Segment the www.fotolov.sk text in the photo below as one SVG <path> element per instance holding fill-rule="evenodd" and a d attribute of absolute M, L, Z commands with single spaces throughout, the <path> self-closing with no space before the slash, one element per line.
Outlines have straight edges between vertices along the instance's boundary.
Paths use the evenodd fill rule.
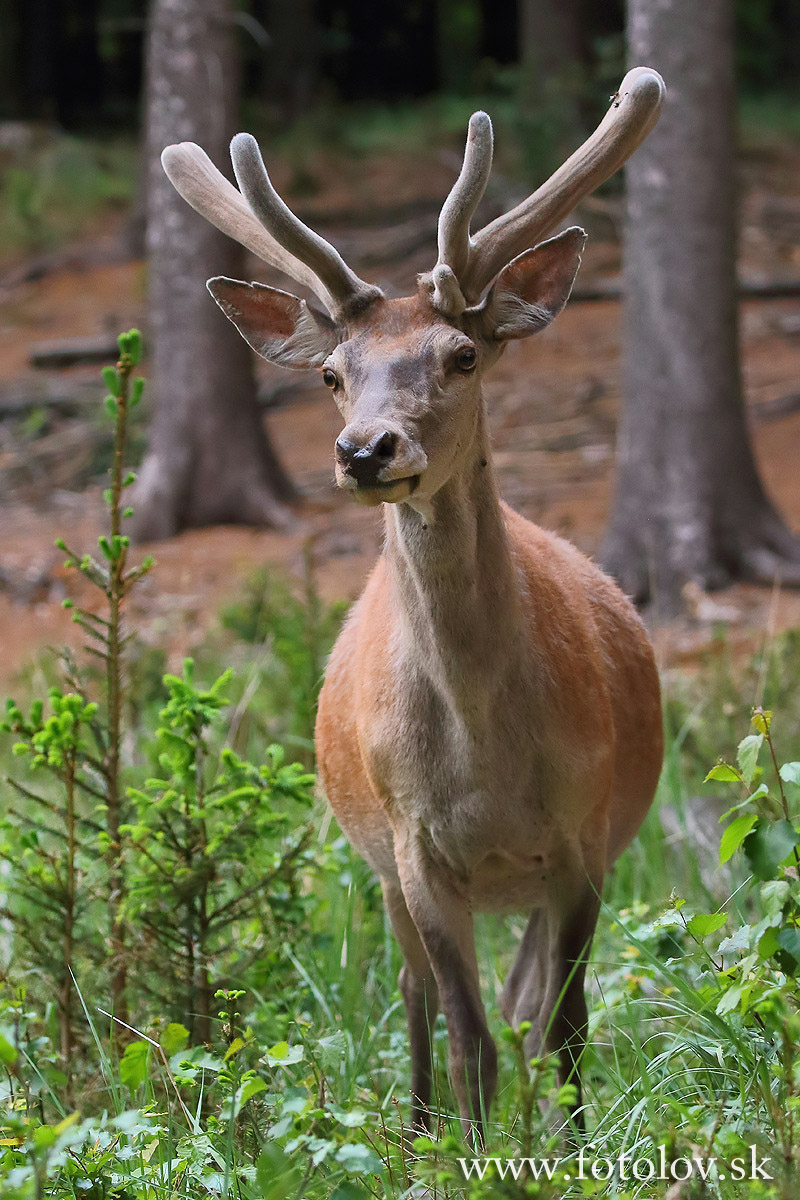
<path fill-rule="evenodd" d="M 619 1181 L 660 1181 L 681 1182 L 692 1178 L 726 1180 L 772 1180 L 773 1176 L 766 1170 L 767 1158 L 759 1158 L 756 1145 L 750 1145 L 749 1156 L 738 1156 L 725 1163 L 715 1157 L 667 1158 L 666 1146 L 659 1146 L 656 1155 L 635 1157 L 624 1153 L 614 1158 L 595 1156 L 582 1147 L 576 1157 L 568 1158 L 462 1158 L 458 1160 L 465 1179 L 506 1178 L 517 1180 L 525 1178 L 570 1181 L 609 1181 L 613 1178 Z"/>

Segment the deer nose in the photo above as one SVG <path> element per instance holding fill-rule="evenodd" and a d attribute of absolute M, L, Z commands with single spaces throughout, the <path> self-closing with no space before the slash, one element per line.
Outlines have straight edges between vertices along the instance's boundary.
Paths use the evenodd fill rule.
<path fill-rule="evenodd" d="M 394 457 L 397 445 L 397 435 L 391 432 L 384 430 L 376 434 L 365 444 L 359 444 L 343 434 L 336 441 L 336 453 L 341 467 L 360 484 L 367 486 L 377 483 L 380 470 L 391 462 Z"/>

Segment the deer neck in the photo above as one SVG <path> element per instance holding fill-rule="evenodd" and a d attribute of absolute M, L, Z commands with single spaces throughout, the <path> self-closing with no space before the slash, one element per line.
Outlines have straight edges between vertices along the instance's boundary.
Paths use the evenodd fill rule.
<path fill-rule="evenodd" d="M 472 442 L 459 471 L 434 495 L 428 516 L 424 519 L 409 504 L 385 505 L 386 538 L 384 553 L 405 648 L 437 673 L 467 688 L 475 685 L 477 676 L 496 675 L 517 639 L 513 636 L 520 624 L 520 607 L 516 575 L 490 456 L 485 413 L 482 404 Z"/>

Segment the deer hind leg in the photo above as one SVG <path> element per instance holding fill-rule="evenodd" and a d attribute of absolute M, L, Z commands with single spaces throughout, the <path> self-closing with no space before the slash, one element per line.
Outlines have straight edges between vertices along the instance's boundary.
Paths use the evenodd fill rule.
<path fill-rule="evenodd" d="M 489 1031 L 480 995 L 472 916 L 467 898 L 450 875 L 431 860 L 420 841 L 410 838 L 395 847 L 403 895 L 434 972 L 448 1029 L 450 1075 L 460 1114 L 478 1145 L 484 1145 L 484 1115 L 488 1113 L 496 1089 L 497 1073 L 497 1052 Z"/>
<path fill-rule="evenodd" d="M 433 970 L 398 883 L 384 880 L 382 884 L 385 905 L 397 940 L 404 956 L 404 963 L 399 976 L 399 984 L 407 1015 L 411 1061 L 412 1125 L 417 1131 L 426 1132 L 431 1128 L 431 1101 L 433 1078 L 432 1032 L 439 1006 L 438 990 Z"/>
<path fill-rule="evenodd" d="M 543 992 L 546 985 L 546 963 L 542 958 L 548 942 L 547 929 L 547 910 L 535 909 L 531 915 L 517 951 L 514 962 L 507 976 L 500 999 L 500 1010 L 508 1025 L 518 1028 L 522 1021 L 532 1020 L 530 1014 L 540 1012 L 544 999 Z"/>
<path fill-rule="evenodd" d="M 585 996 L 586 967 L 600 906 L 601 875 L 595 885 L 584 874 L 582 884 L 571 889 L 567 904 L 562 893 L 546 910 L 535 910 L 531 917 L 506 986 L 509 1002 L 513 1004 L 511 1024 L 518 1029 L 525 1020 L 532 1026 L 526 1038 L 526 1051 L 531 1058 L 554 1051 L 559 1057 L 559 1084 L 572 1083 L 578 1091 L 571 1115 L 580 1133 L 585 1129 L 580 1068 L 585 1047 L 588 1018 Z"/>

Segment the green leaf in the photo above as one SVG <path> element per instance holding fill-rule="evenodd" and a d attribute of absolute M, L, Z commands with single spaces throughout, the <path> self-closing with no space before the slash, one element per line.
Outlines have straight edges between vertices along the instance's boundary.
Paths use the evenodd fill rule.
<path fill-rule="evenodd" d="M 18 1054 L 16 1047 L 9 1042 L 1 1033 L 0 1035 L 0 1062 L 10 1066 L 16 1061 Z"/>
<path fill-rule="evenodd" d="M 116 421 L 118 414 L 118 405 L 114 396 L 109 394 L 104 397 L 104 405 L 107 413 L 110 418 Z"/>
<path fill-rule="evenodd" d="M 330 1200 L 369 1200 L 369 1193 L 365 1191 L 362 1187 L 352 1182 L 346 1181 L 337 1186 L 333 1193 L 331 1193 Z"/>
<path fill-rule="evenodd" d="M 777 932 L 774 928 L 768 928 L 763 934 L 758 942 L 757 949 L 759 954 L 762 959 L 766 959 L 772 957 L 780 947 Z"/>
<path fill-rule="evenodd" d="M 332 1104 L 328 1106 L 328 1110 L 335 1119 L 341 1124 L 349 1128 L 359 1127 L 365 1125 L 368 1120 L 368 1115 L 365 1111 L 355 1108 L 350 1110 L 341 1108 Z"/>
<path fill-rule="evenodd" d="M 126 1047 L 119 1065 L 120 1080 L 134 1092 L 147 1078 L 150 1047 L 149 1043 L 142 1041 L 135 1041 Z"/>
<path fill-rule="evenodd" d="M 248 1081 L 238 1089 L 236 1094 L 237 1112 L 247 1103 L 249 1099 L 261 1092 L 266 1090 L 267 1086 L 266 1082 L 262 1079 L 257 1077 Z"/>
<path fill-rule="evenodd" d="M 772 918 L 777 917 L 782 911 L 791 891 L 790 883 L 786 880 L 769 880 L 762 885 L 760 891 L 763 908 L 766 915 Z"/>
<path fill-rule="evenodd" d="M 694 937 L 701 940 L 722 927 L 726 922 L 728 918 L 726 913 L 716 913 L 714 914 L 697 914 L 688 921 L 687 926 L 688 932 Z"/>
<path fill-rule="evenodd" d="M 353 1174 L 362 1174 L 377 1173 L 381 1171 L 382 1164 L 373 1151 L 365 1144 L 343 1144 L 335 1155 L 336 1160 L 342 1164 L 347 1171 Z"/>
<path fill-rule="evenodd" d="M 737 761 L 745 782 L 749 787 L 755 774 L 759 752 L 764 740 L 763 734 L 758 733 L 746 736 L 739 744 L 737 751 Z"/>
<path fill-rule="evenodd" d="M 773 714 L 771 710 L 756 709 L 751 720 L 751 724 L 758 734 L 767 734 L 770 729 Z"/>
<path fill-rule="evenodd" d="M 716 1007 L 716 1011 L 717 1015 L 724 1015 L 736 1009 L 742 1001 L 745 995 L 745 984 L 741 982 L 731 986 L 726 989 Z"/>
<path fill-rule="evenodd" d="M 752 813 L 736 818 L 724 831 L 720 842 L 719 859 L 721 864 L 726 863 L 739 848 L 751 832 L 758 820 L 757 814 Z"/>
<path fill-rule="evenodd" d="M 730 936 L 722 940 L 717 948 L 720 954 L 725 954 L 741 953 L 750 948 L 750 943 L 751 927 L 748 925 L 743 925 Z"/>
<path fill-rule="evenodd" d="M 727 782 L 742 782 L 742 777 L 734 768 L 725 763 L 720 762 L 710 770 L 705 778 L 704 782 L 714 781 Z"/>
<path fill-rule="evenodd" d="M 160 1038 L 160 1044 L 167 1058 L 171 1058 L 176 1053 L 180 1050 L 184 1049 L 188 1043 L 190 1034 L 188 1029 L 180 1023 L 170 1023 Z"/>
<path fill-rule="evenodd" d="M 790 762 L 782 765 L 780 769 L 780 778 L 785 782 L 791 783 L 800 786 L 800 762 Z"/>
<path fill-rule="evenodd" d="M 744 848 L 753 874 L 762 881 L 773 878 L 779 865 L 783 862 L 797 845 L 800 840 L 794 826 L 789 822 L 784 820 L 776 822 L 759 821 L 754 830 L 749 834 L 744 843 Z"/>
<path fill-rule="evenodd" d="M 106 386 L 113 397 L 119 397 L 121 394 L 121 381 L 118 376 L 116 369 L 111 366 L 105 366 L 102 370 L 102 376 Z"/>
<path fill-rule="evenodd" d="M 777 934 L 777 940 L 780 947 L 786 951 L 796 960 L 800 963 L 800 930 L 796 927 L 788 927 L 780 930 Z"/>
<path fill-rule="evenodd" d="M 224 1117 L 229 1120 L 235 1119 L 251 1097 L 267 1089 L 267 1085 L 264 1080 L 256 1077 L 240 1085 L 235 1093 L 223 1110 Z"/>
<path fill-rule="evenodd" d="M 237 1037 L 231 1043 L 228 1047 L 225 1053 L 224 1058 L 226 1062 L 236 1055 L 244 1046 L 243 1038 Z"/>

